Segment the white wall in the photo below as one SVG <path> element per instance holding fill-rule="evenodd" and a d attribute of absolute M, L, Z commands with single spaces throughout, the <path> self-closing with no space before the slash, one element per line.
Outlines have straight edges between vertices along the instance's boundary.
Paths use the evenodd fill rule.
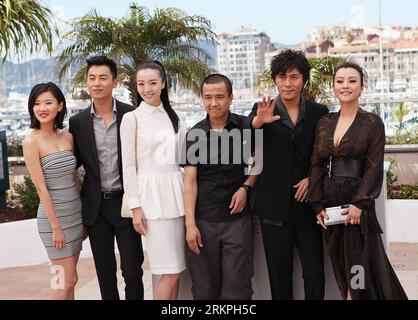
<path fill-rule="evenodd" d="M 266 262 L 264 248 L 260 231 L 254 235 L 254 275 L 252 279 L 253 300 L 271 300 L 271 296 Z M 325 290 L 325 300 L 341 300 L 341 296 L 336 283 L 329 257 L 325 251 L 324 256 Z M 293 278 L 294 296 L 295 300 L 304 300 L 304 286 L 302 276 L 302 270 L 300 260 L 297 251 L 295 249 Z M 191 291 L 192 283 L 188 270 L 185 270 L 180 277 L 179 300 L 192 300 L 193 298 Z M 157 275 L 153 275 L 152 280 L 154 291 L 159 279 Z M 256 228 L 260 230 L 260 225 Z"/>
<path fill-rule="evenodd" d="M 28 266 L 40 264 L 49 262 L 48 256 L 39 236 L 37 226 L 37 219 L 29 219 L 20 221 L 4 223 L 0 223 L 0 269 L 6 268 Z M 92 256 L 89 240 L 88 237 L 83 243 L 82 252 L 81 250 L 80 258 L 87 258 Z M 119 253 L 116 242 L 115 243 L 115 254 Z M 146 251 L 146 247 L 143 240 L 143 250 Z"/>
<path fill-rule="evenodd" d="M 12 267 L 36 265 L 39 264 L 49 262 L 49 260 L 45 249 L 40 239 L 37 229 L 37 220 L 33 219 L 0 224 L 0 269 Z M 83 249 L 80 256 L 82 258 L 93 256 L 92 255 L 88 239 L 83 242 Z"/>
<path fill-rule="evenodd" d="M 418 243 L 418 200 L 386 200 L 387 224 L 391 227 L 388 230 L 388 236 L 389 242 L 401 242 Z"/>

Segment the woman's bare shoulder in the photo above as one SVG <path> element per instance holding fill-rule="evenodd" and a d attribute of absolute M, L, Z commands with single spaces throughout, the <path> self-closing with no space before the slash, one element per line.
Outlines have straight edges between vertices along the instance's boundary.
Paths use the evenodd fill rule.
<path fill-rule="evenodd" d="M 37 146 L 39 139 L 39 134 L 35 131 L 33 130 L 29 132 L 22 142 L 22 146 L 25 147 L 33 147 Z"/>
<path fill-rule="evenodd" d="M 72 144 L 73 142 L 73 136 L 68 130 L 64 129 L 58 129 L 58 131 L 57 132 L 60 139 L 63 139 Z"/>

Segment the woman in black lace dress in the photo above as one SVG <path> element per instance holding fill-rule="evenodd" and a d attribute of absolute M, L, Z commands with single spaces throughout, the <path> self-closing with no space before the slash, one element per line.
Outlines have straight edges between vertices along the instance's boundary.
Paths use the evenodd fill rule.
<path fill-rule="evenodd" d="M 381 236 L 382 230 L 376 217 L 375 200 L 379 195 L 382 187 L 385 138 L 385 127 L 379 116 L 362 110 L 359 106 L 359 100 L 363 87 L 363 72 L 360 66 L 352 63 L 344 63 L 335 69 L 333 90 L 342 107 L 338 113 L 331 113 L 323 117 L 318 123 L 314 148 L 312 156 L 312 167 L 309 179 L 310 183 L 308 199 L 314 207 L 318 224 L 325 229 L 324 236 L 338 286 L 344 299 L 408 299 L 386 255 Z M 324 220 L 328 218 L 324 208 L 352 204 L 347 211 L 345 223 L 326 227 Z"/>

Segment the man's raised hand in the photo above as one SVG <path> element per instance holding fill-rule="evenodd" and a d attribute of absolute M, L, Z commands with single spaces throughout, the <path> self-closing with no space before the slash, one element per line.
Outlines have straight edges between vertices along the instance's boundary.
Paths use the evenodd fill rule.
<path fill-rule="evenodd" d="M 274 114 L 274 109 L 276 105 L 279 98 L 279 96 L 272 100 L 270 96 L 266 97 L 263 97 L 262 101 L 257 102 L 258 107 L 257 108 L 257 114 L 254 118 L 252 124 L 253 128 L 257 129 L 262 127 L 265 124 L 272 123 L 279 120 L 281 116 L 275 115 Z"/>

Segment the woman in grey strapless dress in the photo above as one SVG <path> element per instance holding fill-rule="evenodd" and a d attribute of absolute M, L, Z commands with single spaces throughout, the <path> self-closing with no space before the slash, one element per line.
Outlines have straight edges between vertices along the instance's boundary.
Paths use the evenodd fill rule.
<path fill-rule="evenodd" d="M 83 241 L 82 208 L 79 193 L 75 185 L 76 159 L 73 153 L 73 137 L 69 132 L 63 131 L 63 123 L 66 113 L 66 102 L 62 91 L 52 82 L 38 84 L 33 87 L 28 100 L 28 108 L 30 116 L 32 129 L 22 143 L 25 162 L 32 181 L 38 193 L 40 201 L 37 214 L 38 231 L 52 265 L 51 269 L 52 277 L 51 281 L 52 299 L 74 299 L 75 286 L 78 280 L 77 271 L 77 265 Z"/>
<path fill-rule="evenodd" d="M 42 157 L 40 161 L 45 180 L 55 211 L 59 223 L 65 235 L 65 245 L 64 249 L 56 249 L 53 244 L 52 237 L 52 229 L 41 203 L 39 206 L 37 216 L 38 230 L 43 243 L 47 251 L 49 259 L 54 260 L 70 257 L 81 251 L 82 247 L 83 233 L 81 202 L 79 194 L 75 186 L 74 177 L 76 166 L 76 160 L 74 154 L 69 150 L 55 152 Z"/>

